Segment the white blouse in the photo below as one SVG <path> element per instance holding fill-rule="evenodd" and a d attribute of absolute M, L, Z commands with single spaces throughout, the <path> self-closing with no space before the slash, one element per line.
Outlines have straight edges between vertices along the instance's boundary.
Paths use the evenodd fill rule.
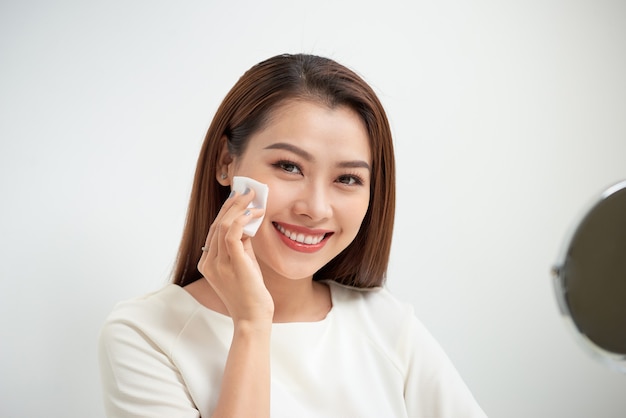
<path fill-rule="evenodd" d="M 271 338 L 271 417 L 323 417 L 328 418 L 405 417 L 481 417 L 485 415 L 438 344 L 414 315 L 410 305 L 399 302 L 384 288 L 363 290 L 346 287 L 329 280 L 333 307 L 324 320 L 317 322 L 273 323 Z M 217 403 L 223 372 L 233 333 L 232 319 L 203 306 L 181 287 L 171 283 L 157 292 L 118 304 L 105 323 L 100 336 L 99 357 L 107 417 L 210 417 Z"/>

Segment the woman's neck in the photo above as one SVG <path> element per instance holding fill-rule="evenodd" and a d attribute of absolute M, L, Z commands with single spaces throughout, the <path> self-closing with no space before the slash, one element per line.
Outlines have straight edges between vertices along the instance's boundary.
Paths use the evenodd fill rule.
<path fill-rule="evenodd" d="M 273 322 L 277 323 L 294 322 L 316 322 L 324 319 L 332 307 L 329 285 L 313 281 L 312 278 L 295 280 L 289 279 L 267 279 L 265 283 L 274 301 L 275 308 Z M 202 278 L 184 287 L 186 291 L 190 294 L 201 304 L 207 308 L 225 315 L 229 315 L 228 311 L 206 279 Z"/>
<path fill-rule="evenodd" d="M 274 301 L 274 323 L 287 322 L 316 322 L 324 319 L 332 307 L 332 303 L 329 288 L 326 284 L 314 281 L 310 278 L 294 280 L 292 279 L 275 279 L 265 278 L 265 284 Z"/>

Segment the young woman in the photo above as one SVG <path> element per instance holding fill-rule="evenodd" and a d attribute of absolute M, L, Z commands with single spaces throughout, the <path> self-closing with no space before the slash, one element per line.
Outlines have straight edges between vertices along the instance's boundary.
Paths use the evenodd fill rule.
<path fill-rule="evenodd" d="M 394 217 L 395 173 L 392 139 L 385 112 L 372 89 L 355 73 L 329 59 L 308 55 L 279 55 L 258 64 L 245 73 L 224 99 L 210 126 L 199 157 L 187 217 L 172 284 L 150 295 L 119 304 L 103 326 L 100 342 L 100 358 L 106 411 L 109 417 L 456 417 L 480 417 L 485 416 L 437 343 L 414 316 L 410 307 L 397 301 L 383 286 L 389 256 Z M 267 208 L 248 208 L 255 191 L 231 192 L 233 176 L 245 176 L 269 185 Z M 254 238 L 242 233 L 249 221 L 263 217 L 261 225 Z"/>

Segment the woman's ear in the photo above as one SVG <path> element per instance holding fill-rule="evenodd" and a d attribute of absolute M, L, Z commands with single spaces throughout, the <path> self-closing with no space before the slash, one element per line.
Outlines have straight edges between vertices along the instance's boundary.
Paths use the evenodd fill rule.
<path fill-rule="evenodd" d="M 233 167 L 233 158 L 228 149 L 227 138 L 224 134 L 220 140 L 222 144 L 222 148 L 219 155 L 216 168 L 216 178 L 219 184 L 223 186 L 227 186 L 231 184 L 232 171 Z"/>

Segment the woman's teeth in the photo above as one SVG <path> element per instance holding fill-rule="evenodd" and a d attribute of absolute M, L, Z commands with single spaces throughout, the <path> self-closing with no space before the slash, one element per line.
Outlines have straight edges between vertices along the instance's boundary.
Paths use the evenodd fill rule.
<path fill-rule="evenodd" d="M 311 245 L 319 244 L 317 243 L 321 242 L 324 238 L 325 234 L 317 235 L 306 235 L 302 233 L 298 233 L 292 232 L 277 224 L 275 224 L 277 229 L 284 235 L 290 239 L 299 243 Z"/>

